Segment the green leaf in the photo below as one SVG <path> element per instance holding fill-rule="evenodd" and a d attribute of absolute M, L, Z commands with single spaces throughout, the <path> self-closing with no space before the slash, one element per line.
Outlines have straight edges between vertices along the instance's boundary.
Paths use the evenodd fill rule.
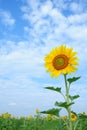
<path fill-rule="evenodd" d="M 40 112 L 40 113 L 47 114 L 56 115 L 54 116 L 59 116 L 59 113 L 61 109 L 53 108 L 52 109 L 48 109 L 50 110 Z"/>
<path fill-rule="evenodd" d="M 68 102 L 55 102 L 55 105 L 61 107 L 67 108 L 73 104 L 75 103 L 73 102 L 72 102 L 68 104 L 66 103 Z"/>
<path fill-rule="evenodd" d="M 69 95 L 69 97 L 71 100 L 72 102 L 75 98 L 76 99 L 80 97 L 79 95 L 75 95 L 73 96 Z"/>
<path fill-rule="evenodd" d="M 87 120 L 87 115 L 79 114 L 79 118 L 81 119 L 85 119 L 86 118 Z"/>
<path fill-rule="evenodd" d="M 58 88 L 50 87 L 45 87 L 45 89 L 47 89 L 55 91 L 61 93 L 61 88 L 57 87 Z"/>
<path fill-rule="evenodd" d="M 73 82 L 78 81 L 76 80 L 80 79 L 80 77 L 75 77 L 71 78 L 68 78 L 67 80 L 69 83 L 70 84 Z"/>
<path fill-rule="evenodd" d="M 76 115 L 77 115 L 76 112 L 72 111 L 70 112 L 72 113 Z"/>

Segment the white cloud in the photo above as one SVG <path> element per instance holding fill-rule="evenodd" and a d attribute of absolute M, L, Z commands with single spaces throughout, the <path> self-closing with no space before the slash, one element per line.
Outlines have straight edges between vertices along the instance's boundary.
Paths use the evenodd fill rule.
<path fill-rule="evenodd" d="M 31 14 L 27 9 L 27 5 L 26 8 L 26 12 L 25 10 L 21 10 L 24 12 L 24 16 L 27 16 L 27 20 L 31 23 L 32 29 L 27 28 L 28 36 L 29 38 L 29 35 L 34 39 L 36 40 L 36 43 L 41 41 L 40 40 L 40 39 L 44 42 L 46 43 L 46 41 L 51 44 L 52 40 L 57 41 L 66 41 L 66 39 L 78 40 L 79 37 L 80 39 L 81 40 L 86 39 L 86 27 L 87 27 L 86 23 L 87 19 L 86 18 L 87 14 L 83 12 L 82 14 L 78 14 L 70 15 L 67 17 L 65 17 L 63 13 L 61 13 L 59 9 L 53 7 L 53 3 L 51 1 L 47 1 L 42 4 L 39 1 L 39 9 L 38 6 L 37 6 L 34 11 L 34 7 L 31 11 Z M 50 41 L 48 41 L 48 40 L 50 36 Z M 79 34 L 77 33 L 78 31 L 80 32 Z M 24 29 L 26 32 L 25 28 Z"/>
<path fill-rule="evenodd" d="M 68 20 L 69 24 L 78 25 L 82 25 L 86 24 L 87 20 L 87 13 L 83 13 L 79 14 L 71 15 L 68 17 Z"/>
<path fill-rule="evenodd" d="M 14 19 L 9 11 L 1 10 L 0 9 L 0 14 L 1 22 L 6 26 L 13 26 L 15 23 L 15 19 Z"/>
<path fill-rule="evenodd" d="M 80 3 L 72 2 L 70 6 L 70 10 L 75 13 L 81 13 L 83 10 L 83 8 L 81 4 Z"/>
<path fill-rule="evenodd" d="M 20 42 L 17 47 L 18 48 L 15 48 L 11 50 L 10 51 L 10 52 L 6 54 L 1 56 L 0 61 L 1 65 L 0 63 L 0 74 L 3 78 L 4 74 L 7 78 L 9 75 L 9 78 L 13 79 L 11 80 L 15 80 L 14 78 L 18 77 L 16 78 L 20 80 L 19 81 L 23 78 L 21 76 L 25 75 L 23 76 L 25 77 L 24 80 L 27 78 L 32 78 L 32 77 L 34 78 L 43 77 L 44 73 L 43 64 L 43 53 L 41 48 L 40 47 L 36 48 L 26 48 L 26 44 L 24 42 L 24 44 L 21 42 Z M 7 45 L 9 49 L 11 47 Z M 8 52 L 8 49 L 7 50 Z M 36 73 L 37 72 L 39 73 Z"/>
<path fill-rule="evenodd" d="M 40 9 L 43 16 L 49 15 L 50 11 L 52 10 L 53 6 L 52 2 L 50 0 L 46 1 L 46 2 L 42 4 Z"/>
<path fill-rule="evenodd" d="M 78 24 L 77 26 L 71 25 L 70 27 L 66 29 L 66 33 L 68 37 L 73 39 L 74 40 L 81 42 L 83 41 L 87 41 L 86 35 L 87 33 L 87 26 L 85 25 L 79 26 Z"/>

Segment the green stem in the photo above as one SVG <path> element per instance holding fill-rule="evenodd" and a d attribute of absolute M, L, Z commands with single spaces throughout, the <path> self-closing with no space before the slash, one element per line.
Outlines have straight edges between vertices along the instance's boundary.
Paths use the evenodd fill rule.
<path fill-rule="evenodd" d="M 66 101 L 68 105 L 70 103 L 69 96 L 69 88 L 70 88 L 67 83 L 67 77 L 66 76 L 68 75 L 64 74 L 65 87 L 66 91 Z M 72 124 L 70 116 L 71 114 L 71 107 L 69 105 L 66 109 L 68 113 L 69 125 L 69 130 L 72 130 Z"/>
<path fill-rule="evenodd" d="M 74 130 L 76 130 L 76 128 L 79 122 L 79 120 L 75 123 L 74 128 Z"/>
<path fill-rule="evenodd" d="M 65 101 L 66 99 L 65 95 L 61 92 L 62 93 L 60 93 L 63 97 Z"/>

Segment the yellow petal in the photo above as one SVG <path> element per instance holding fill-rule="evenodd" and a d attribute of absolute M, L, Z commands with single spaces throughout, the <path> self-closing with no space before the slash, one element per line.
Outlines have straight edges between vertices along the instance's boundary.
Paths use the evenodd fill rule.
<path fill-rule="evenodd" d="M 50 72 L 51 77 L 57 77 L 61 74 L 67 74 L 65 73 L 69 74 L 74 72 L 78 69 L 74 66 L 77 66 L 78 64 L 78 60 L 77 55 L 76 57 L 77 52 L 75 52 L 74 53 L 73 48 L 68 48 L 64 45 L 61 45 L 61 46 L 54 48 L 53 48 L 51 52 L 47 55 L 46 56 L 44 59 L 45 63 L 44 65 L 47 69 L 47 72 Z M 59 67 L 58 60 L 60 60 L 56 58 L 64 59 L 62 60 L 64 60 L 63 64 L 59 64 L 61 65 Z M 58 64 L 58 68 L 57 66 Z M 64 58 L 65 57 L 67 58 Z"/>

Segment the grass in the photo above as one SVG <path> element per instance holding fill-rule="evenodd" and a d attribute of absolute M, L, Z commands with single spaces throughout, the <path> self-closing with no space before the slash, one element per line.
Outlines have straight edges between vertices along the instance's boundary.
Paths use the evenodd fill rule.
<path fill-rule="evenodd" d="M 16 118 L 18 117 L 13 117 L 12 115 L 8 113 L 3 113 L 5 114 L 0 115 L 0 130 L 67 130 L 66 125 L 65 127 L 64 120 L 66 119 L 60 118 L 62 117 L 58 118 L 48 115 L 46 116 L 40 116 L 42 115 L 38 114 L 33 117 L 32 116 L 26 117 L 22 117 Z M 86 114 L 85 116 L 81 114 L 80 114 L 83 118 L 82 117 L 80 121 L 80 118 L 79 121 L 78 125 L 77 130 L 87 130 L 87 118 Z"/>

